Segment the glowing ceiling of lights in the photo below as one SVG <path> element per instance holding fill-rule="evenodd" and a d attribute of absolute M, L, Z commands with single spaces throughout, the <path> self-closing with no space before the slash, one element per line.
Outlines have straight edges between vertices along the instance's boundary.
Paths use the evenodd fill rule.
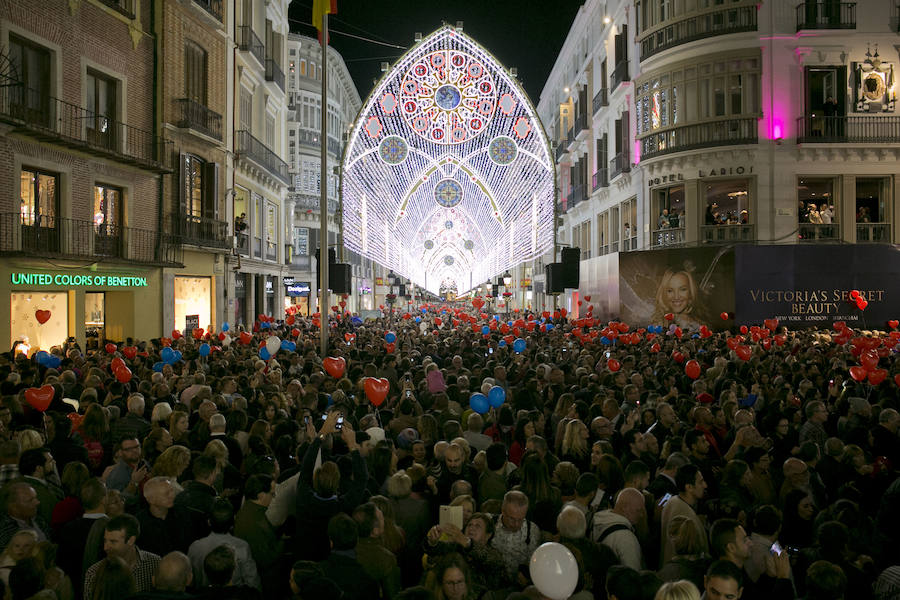
<path fill-rule="evenodd" d="M 551 247 L 553 234 L 554 168 L 548 141 L 531 103 L 519 85 L 486 50 L 456 28 L 445 26 L 415 45 L 382 78 L 368 98 L 352 130 L 343 164 L 343 221 L 345 246 L 437 293 L 442 284 L 453 284 L 461 293 L 523 262 L 541 255 Z"/>

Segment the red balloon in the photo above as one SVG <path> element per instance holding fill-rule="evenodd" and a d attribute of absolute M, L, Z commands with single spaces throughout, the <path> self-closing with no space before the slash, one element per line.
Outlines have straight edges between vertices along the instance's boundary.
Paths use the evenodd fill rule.
<path fill-rule="evenodd" d="M 779 323 L 778 319 L 764 319 L 764 326 L 769 330 L 773 332 L 777 329 Z"/>
<path fill-rule="evenodd" d="M 54 388 L 50 384 L 37 388 L 28 388 L 25 392 L 25 397 L 26 401 L 31 407 L 40 412 L 46 411 L 53 399 L 55 392 Z"/>
<path fill-rule="evenodd" d="M 567 309 L 563 308 L 560 308 L 558 312 L 562 318 L 565 318 L 568 313 Z"/>
<path fill-rule="evenodd" d="M 346 368 L 346 360 L 342 357 L 326 357 L 323 361 L 323 366 L 328 374 L 337 379 L 343 376 Z"/>
<path fill-rule="evenodd" d="M 894 377 L 894 380 L 897 386 L 900 387 L 900 374 L 896 374 Z"/>
<path fill-rule="evenodd" d="M 619 371 L 621 367 L 621 363 L 616 359 L 610 358 L 607 362 L 607 366 L 610 371 L 615 372 Z"/>
<path fill-rule="evenodd" d="M 83 420 L 84 416 L 74 412 L 66 414 L 72 424 L 72 429 L 77 429 L 81 424 Z"/>
<path fill-rule="evenodd" d="M 393 353 L 395 350 L 395 343 L 385 343 L 385 349 L 388 354 Z"/>
<path fill-rule="evenodd" d="M 749 360 L 752 354 L 752 347 L 745 345 L 740 345 L 735 349 L 735 353 L 736 353 L 740 359 L 745 361 Z"/>
<path fill-rule="evenodd" d="M 852 290 L 851 290 L 849 295 L 851 299 L 855 301 L 856 300 L 860 297 L 860 293 L 858 290 L 854 289 Z"/>
<path fill-rule="evenodd" d="M 673 351 L 672 355 L 671 355 L 673 359 L 676 363 L 681 364 L 685 359 L 684 355 L 681 352 L 677 351 Z"/>
<path fill-rule="evenodd" d="M 886 379 L 888 375 L 888 371 L 885 369 L 877 369 L 868 373 L 867 377 L 870 384 L 874 386 L 878 385 Z"/>
<path fill-rule="evenodd" d="M 660 343 L 656 342 L 651 346 L 650 350 L 651 352 L 656 353 L 660 352 L 661 348 Z"/>
<path fill-rule="evenodd" d="M 584 298 L 586 301 L 590 302 L 591 300 L 591 295 L 585 295 Z"/>
<path fill-rule="evenodd" d="M 201 328 L 196 328 L 192 330 L 192 337 L 196 340 L 200 340 L 204 334 L 204 330 Z"/>
<path fill-rule="evenodd" d="M 292 314 L 286 318 L 285 323 L 288 325 L 293 325 L 296 321 L 296 317 Z"/>
<path fill-rule="evenodd" d="M 693 359 L 688 361 L 685 365 L 685 373 L 692 379 L 696 379 L 700 376 L 701 370 L 700 364 L 695 360 Z"/>
<path fill-rule="evenodd" d="M 386 398 L 389 391 L 390 385 L 389 380 L 382 378 L 367 377 L 364 381 L 364 390 L 369 401 L 376 407 L 380 406 Z"/>
<path fill-rule="evenodd" d="M 104 347 L 107 352 L 107 353 L 111 354 L 115 352 L 117 348 L 116 344 L 109 342 Z"/>
<path fill-rule="evenodd" d="M 862 297 L 858 297 L 856 301 L 856 306 L 861 310 L 865 310 L 868 305 L 868 301 Z"/>
<path fill-rule="evenodd" d="M 889 320 L 888 323 L 889 327 L 893 329 L 897 329 L 900 325 L 900 320 L 893 319 L 895 320 Z"/>
<path fill-rule="evenodd" d="M 672 313 L 666 313 L 664 316 L 665 320 L 670 321 L 672 321 L 674 318 L 674 314 Z"/>
<path fill-rule="evenodd" d="M 35 317 L 39 324 L 44 324 L 50 319 L 51 315 L 51 311 L 47 310 L 39 310 L 41 309 L 35 311 Z"/>
<path fill-rule="evenodd" d="M 545 319 L 549 319 L 551 315 L 552 314 L 548 311 L 543 311 L 541 314 L 541 316 Z"/>
<path fill-rule="evenodd" d="M 119 357 L 117 357 L 112 360 L 110 365 L 111 371 L 114 373 L 120 369 L 126 367 L 126 365 L 123 359 Z"/>
<path fill-rule="evenodd" d="M 182 336 L 181 332 L 176 329 L 172 331 L 172 339 L 177 340 L 181 338 Z"/>
<path fill-rule="evenodd" d="M 218 337 L 219 341 L 224 341 L 227 336 L 224 332 L 220 332 L 217 337 Z"/>
<path fill-rule="evenodd" d="M 860 366 L 852 366 L 849 370 L 851 376 L 855 381 L 860 382 L 866 379 L 868 374 L 864 368 Z"/>
<path fill-rule="evenodd" d="M 434 322 L 437 327 L 440 327 L 442 324 L 442 319 L 439 317 L 435 317 Z"/>
<path fill-rule="evenodd" d="M 291 333 L 293 337 L 297 337 L 299 336 L 301 332 L 300 329 L 296 328 L 293 328 L 291 332 Z"/>
<path fill-rule="evenodd" d="M 748 328 L 746 325 L 742 325 L 739 329 L 740 333 L 746 335 L 748 332 Z"/>
<path fill-rule="evenodd" d="M 724 312 L 720 313 L 720 318 L 723 320 L 728 320 L 729 316 L 728 317 L 728 313 L 723 311 Z"/>
<path fill-rule="evenodd" d="M 124 356 L 126 356 L 129 360 L 133 360 L 137 355 L 137 347 L 131 346 L 127 346 L 122 348 L 122 352 Z"/>
<path fill-rule="evenodd" d="M 345 308 L 346 306 L 346 302 L 343 300 L 341 300 L 338 304 L 341 308 Z"/>
<path fill-rule="evenodd" d="M 345 341 L 347 342 L 351 342 L 355 340 L 356 338 L 356 334 L 348 332 L 344 334 Z"/>
<path fill-rule="evenodd" d="M 123 366 L 115 372 L 116 379 L 122 383 L 127 383 L 131 380 L 132 376 L 132 372 L 127 366 Z"/>
<path fill-rule="evenodd" d="M 870 372 L 876 369 L 878 364 L 879 358 L 878 354 L 874 350 L 868 349 L 861 353 L 859 359 L 861 364 L 866 371 Z"/>
<path fill-rule="evenodd" d="M 481 308 L 484 304 L 484 300 L 479 297 L 477 297 L 472 300 L 472 304 L 476 309 L 480 310 Z"/>
<path fill-rule="evenodd" d="M 249 332 L 244 331 L 240 333 L 240 343 L 245 345 L 249 345 L 252 339 L 252 334 Z"/>
<path fill-rule="evenodd" d="M 766 350 L 770 349 L 772 345 L 772 340 L 767 338 L 763 339 L 761 343 L 762 347 Z"/>
<path fill-rule="evenodd" d="M 674 331 L 674 335 L 678 338 L 682 338 L 683 334 L 683 332 L 681 328 L 680 327 L 676 327 Z"/>

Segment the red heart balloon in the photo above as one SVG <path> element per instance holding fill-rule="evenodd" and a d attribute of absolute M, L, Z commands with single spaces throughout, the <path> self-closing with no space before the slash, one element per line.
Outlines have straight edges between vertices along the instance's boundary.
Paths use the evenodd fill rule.
<path fill-rule="evenodd" d="M 723 320 L 728 320 L 728 314 L 727 312 L 723 312 L 721 313 L 720 314 L 720 318 Z"/>
<path fill-rule="evenodd" d="M 326 357 L 323 361 L 323 365 L 327 373 L 336 379 L 342 378 L 346 368 L 346 360 L 342 357 Z"/>
<path fill-rule="evenodd" d="M 345 308 L 346 306 L 346 302 L 343 300 L 341 300 L 338 304 L 341 308 Z"/>
<path fill-rule="evenodd" d="M 868 305 L 868 301 L 865 299 L 861 297 L 857 298 L 856 303 L 857 307 L 861 310 L 865 310 Z"/>
<path fill-rule="evenodd" d="M 777 328 L 779 323 L 778 319 L 765 319 L 764 322 L 765 327 L 770 330 L 774 332 Z"/>
<path fill-rule="evenodd" d="M 615 372 L 619 371 L 621 367 L 621 363 L 616 359 L 610 358 L 607 362 L 607 366 L 610 371 Z"/>
<path fill-rule="evenodd" d="M 660 352 L 661 348 L 660 343 L 656 342 L 651 346 L 650 350 L 652 353 L 656 353 Z"/>
<path fill-rule="evenodd" d="M 895 320 L 889 320 L 888 323 L 889 327 L 893 329 L 897 329 L 900 325 L 900 320 L 893 319 Z"/>
<path fill-rule="evenodd" d="M 772 344 L 772 340 L 767 338 L 762 340 L 762 346 L 765 350 L 769 350 L 771 348 Z"/>
<path fill-rule="evenodd" d="M 869 372 L 867 376 L 868 380 L 871 385 L 876 386 L 883 382 L 888 376 L 888 371 L 885 369 L 876 369 L 876 370 Z"/>
<path fill-rule="evenodd" d="M 585 295 L 584 298 L 586 301 L 590 302 L 591 300 L 591 295 Z"/>
<path fill-rule="evenodd" d="M 26 401 L 31 407 L 40 412 L 45 412 L 50 405 L 54 397 L 55 391 L 53 387 L 49 384 L 38 388 L 28 388 L 25 392 L 25 397 Z"/>
<path fill-rule="evenodd" d="M 749 360 L 752 354 L 752 347 L 745 345 L 739 345 L 735 350 L 735 352 L 740 359 L 745 361 Z"/>
<path fill-rule="evenodd" d="M 137 347 L 131 346 L 127 346 L 122 348 L 122 354 L 131 361 L 137 356 Z"/>
<path fill-rule="evenodd" d="M 858 290 L 854 289 L 852 290 L 851 290 L 849 295 L 851 299 L 855 301 L 857 299 L 860 297 L 860 293 Z"/>
<path fill-rule="evenodd" d="M 195 340 L 199 340 L 203 337 L 204 331 L 202 328 L 196 328 L 192 330 L 192 336 Z"/>
<path fill-rule="evenodd" d="M 117 380 L 122 383 L 128 383 L 132 377 L 132 372 L 127 366 L 123 366 L 114 372 Z"/>
<path fill-rule="evenodd" d="M 116 344 L 109 342 L 104 347 L 107 353 L 111 354 L 115 352 L 117 348 Z"/>
<path fill-rule="evenodd" d="M 226 333 L 222 332 L 220 332 L 217 337 L 218 337 L 219 341 L 224 341 L 227 336 Z"/>
<path fill-rule="evenodd" d="M 851 376 L 855 381 L 860 382 L 867 378 L 867 372 L 863 367 L 859 366 L 851 366 L 849 370 Z"/>
<path fill-rule="evenodd" d="M 740 333 L 746 335 L 748 332 L 748 327 L 744 325 L 741 325 L 739 329 Z"/>
<path fill-rule="evenodd" d="M 38 309 L 40 310 L 36 310 L 35 315 L 36 320 L 41 324 L 46 323 L 50 319 L 51 315 L 51 311 L 47 310 L 42 310 Z"/>
<path fill-rule="evenodd" d="M 296 328 L 295 328 L 293 329 L 292 329 L 291 333 L 293 337 L 297 337 L 299 336 L 301 332 L 300 329 Z"/>
<path fill-rule="evenodd" d="M 439 317 L 435 317 L 434 322 L 437 327 L 440 327 L 442 324 L 442 319 Z"/>
<path fill-rule="evenodd" d="M 344 334 L 344 338 L 346 342 L 351 342 L 355 340 L 356 338 L 356 334 L 350 333 L 348 332 Z"/>
<path fill-rule="evenodd" d="M 67 417 L 68 417 L 72 424 L 72 429 L 77 429 L 81 424 L 83 420 L 84 416 L 79 414 L 75 412 L 67 413 Z"/>
<path fill-rule="evenodd" d="M 676 327 L 674 331 L 674 335 L 678 338 L 680 339 L 683 335 L 683 332 L 681 328 L 680 327 Z"/>
<path fill-rule="evenodd" d="M 896 374 L 894 377 L 894 380 L 897 386 L 900 387 L 900 374 Z"/>
<path fill-rule="evenodd" d="M 385 343 L 385 349 L 388 354 L 394 353 L 395 349 L 395 343 Z"/>
<path fill-rule="evenodd" d="M 484 305 L 484 300 L 481 298 L 477 297 L 472 300 L 472 304 L 476 309 L 480 310 L 483 305 Z"/>
<path fill-rule="evenodd" d="M 115 357 L 111 362 L 110 367 L 111 372 L 114 373 L 120 369 L 126 367 L 126 365 L 123 359 L 119 357 Z"/>
<path fill-rule="evenodd" d="M 696 379 L 700 376 L 701 370 L 700 364 L 695 360 L 693 359 L 688 361 L 685 365 L 685 373 L 692 379 Z"/>
<path fill-rule="evenodd" d="M 386 398 L 389 391 L 390 385 L 389 380 L 382 378 L 366 377 L 364 383 L 364 390 L 369 401 L 376 407 L 380 406 Z"/>
<path fill-rule="evenodd" d="M 878 353 L 871 349 L 867 349 L 861 353 L 859 359 L 861 364 L 868 373 L 876 369 L 878 364 L 879 358 Z"/>
<path fill-rule="evenodd" d="M 292 325 L 295 323 L 296 319 L 294 315 L 292 314 L 286 318 L 285 323 L 288 325 Z"/>
<path fill-rule="evenodd" d="M 252 334 L 249 332 L 244 331 L 240 333 L 240 343 L 245 345 L 249 345 L 252 339 Z"/>
<path fill-rule="evenodd" d="M 567 309 L 563 308 L 560 308 L 559 311 L 558 311 L 561 317 L 564 318 L 567 316 Z"/>
<path fill-rule="evenodd" d="M 665 320 L 670 321 L 672 321 L 674 318 L 674 314 L 672 313 L 666 313 L 664 316 Z"/>
<path fill-rule="evenodd" d="M 172 331 L 172 339 L 177 340 L 181 338 L 182 336 L 181 332 L 176 329 Z"/>
<path fill-rule="evenodd" d="M 160 342 L 163 347 L 167 347 L 171 346 L 172 341 L 171 339 L 166 337 L 162 337 L 161 339 L 160 337 Z"/>
<path fill-rule="evenodd" d="M 673 359 L 676 363 L 680 364 L 684 361 L 685 357 L 684 356 L 681 352 L 677 351 L 673 351 L 672 355 L 671 355 Z"/>

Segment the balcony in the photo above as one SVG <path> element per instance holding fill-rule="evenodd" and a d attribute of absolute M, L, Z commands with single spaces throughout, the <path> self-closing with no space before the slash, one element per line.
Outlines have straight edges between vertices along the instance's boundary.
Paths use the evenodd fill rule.
<path fill-rule="evenodd" d="M 840 225 L 835 223 L 827 224 L 822 224 L 800 223 L 798 226 L 798 240 L 802 242 L 825 242 L 829 241 L 840 242 Z"/>
<path fill-rule="evenodd" d="M 320 197 L 317 195 L 298 193 L 295 192 L 288 195 L 288 201 L 293 202 L 295 207 L 307 211 L 312 211 L 318 213 L 320 208 Z M 327 209 L 330 215 L 336 213 L 338 207 L 338 203 L 337 199 L 327 198 Z"/>
<path fill-rule="evenodd" d="M 900 116 L 836 116 L 832 117 L 818 116 L 806 116 L 797 119 L 798 131 L 798 143 L 855 143 L 859 144 L 882 143 L 900 143 Z"/>
<path fill-rule="evenodd" d="M 751 242 L 756 240 L 755 225 L 751 224 L 736 224 L 734 225 L 710 225 L 701 227 L 701 242 L 714 244 L 723 243 Z"/>
<path fill-rule="evenodd" d="M 283 92 L 285 88 L 285 78 L 283 70 L 281 68 L 273 58 L 267 58 L 265 61 L 265 77 L 266 81 L 273 81 Z"/>
<path fill-rule="evenodd" d="M 595 172 L 592 177 L 592 192 L 602 188 L 608 187 L 609 184 L 608 169 L 604 167 Z"/>
<path fill-rule="evenodd" d="M 622 243 L 622 251 L 632 251 L 638 249 L 638 241 L 637 236 L 623 238 Z"/>
<path fill-rule="evenodd" d="M 555 151 L 556 161 L 557 163 L 561 161 L 563 156 L 567 154 L 568 150 L 568 145 L 567 140 L 563 140 L 558 143 Z"/>
<path fill-rule="evenodd" d="M 276 244 L 272 242 L 267 240 L 265 245 L 266 249 L 265 258 L 271 261 L 277 260 L 277 249 Z"/>
<path fill-rule="evenodd" d="M 170 214 L 166 223 L 166 231 L 176 237 L 180 243 L 203 247 L 227 249 L 228 245 L 227 233 L 228 229 L 226 222 L 205 217 L 187 214 Z"/>
<path fill-rule="evenodd" d="M 627 60 L 623 60 L 616 64 L 616 65 L 612 75 L 612 84 L 609 90 L 614 91 L 621 83 L 630 81 L 630 77 Z"/>
<path fill-rule="evenodd" d="M 840 2 L 832 0 L 808 0 L 796 6 L 796 30 L 827 29 L 856 29 L 856 2 Z"/>
<path fill-rule="evenodd" d="M 757 143 L 757 118 L 746 118 L 744 119 L 733 119 L 686 125 L 655 133 L 641 139 L 641 159 L 643 160 L 671 153 L 702 148 Z"/>
<path fill-rule="evenodd" d="M 675 22 L 652 33 L 641 40 L 641 61 L 646 60 L 658 53 L 693 41 L 716 36 L 757 30 L 757 14 L 758 10 L 756 6 L 745 6 L 715 11 L 691 17 Z"/>
<path fill-rule="evenodd" d="M 148 132 L 97 114 L 89 110 L 21 86 L 0 87 L 0 121 L 12 126 L 14 131 L 45 142 L 57 144 L 159 173 L 171 173 L 172 142 Z"/>
<path fill-rule="evenodd" d="M 176 102 L 179 106 L 181 118 L 177 125 L 181 128 L 192 129 L 215 140 L 222 141 L 222 116 L 196 101 L 188 98 L 176 99 Z"/>
<path fill-rule="evenodd" d="M 857 243 L 891 243 L 891 223 L 856 223 L 856 239 Z"/>
<path fill-rule="evenodd" d="M 202 8 L 219 22 L 223 21 L 223 0 L 193 0 L 195 4 Z"/>
<path fill-rule="evenodd" d="M 266 62 L 265 53 L 265 46 L 263 42 L 253 30 L 251 26 L 246 25 L 238 26 L 238 45 L 240 50 L 250 52 L 259 62 L 261 66 L 265 66 Z"/>
<path fill-rule="evenodd" d="M 270 149 L 246 130 L 235 131 L 235 152 L 239 157 L 250 160 L 286 185 L 290 183 L 290 177 L 287 164 L 282 160 Z"/>
<path fill-rule="evenodd" d="M 327 149 L 328 153 L 339 158 L 342 156 L 342 147 L 341 142 L 334 138 L 328 137 L 327 145 Z"/>
<path fill-rule="evenodd" d="M 621 174 L 630 172 L 631 168 L 630 157 L 627 152 L 623 152 L 616 155 L 609 163 L 609 170 L 610 174 L 609 179 L 611 180 Z"/>
<path fill-rule="evenodd" d="M 595 114 L 603 107 L 608 106 L 608 88 L 601 88 L 595 96 L 594 96 L 592 104 L 592 113 Z"/>
<path fill-rule="evenodd" d="M 579 134 L 586 130 L 588 126 L 587 121 L 587 112 L 581 112 L 576 118 L 571 133 L 573 137 L 577 138 Z"/>
<path fill-rule="evenodd" d="M 181 266 L 183 254 L 180 246 L 175 239 L 160 232 L 108 224 L 96 225 L 91 220 L 79 220 L 56 217 L 43 217 L 36 221 L 25 221 L 20 213 L 0 213 L 0 254 L 35 256 L 50 258 L 65 258 L 94 261 L 100 258 L 165 266 Z"/>
<path fill-rule="evenodd" d="M 236 248 L 240 255 L 249 257 L 250 253 L 250 246 L 249 235 L 246 233 L 240 233 L 236 235 Z"/>
<path fill-rule="evenodd" d="M 659 247 L 676 246 L 684 244 L 685 231 L 684 228 L 663 228 L 651 232 L 651 243 L 653 247 Z"/>
<path fill-rule="evenodd" d="M 585 191 L 585 187 L 581 184 L 573 186 L 567 198 L 566 211 L 570 210 L 587 199 Z"/>

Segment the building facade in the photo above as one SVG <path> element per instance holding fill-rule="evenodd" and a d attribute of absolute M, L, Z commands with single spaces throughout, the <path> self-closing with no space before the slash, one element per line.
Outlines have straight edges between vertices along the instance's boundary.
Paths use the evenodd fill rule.
<path fill-rule="evenodd" d="M 0 6 L 0 215 L 0 291 L 10 319 L 0 318 L 0 338 L 6 342 L 26 341 L 33 351 L 62 343 L 73 336 L 84 348 L 96 348 L 104 338 L 123 340 L 131 336 L 144 339 L 159 335 L 163 327 L 163 269 L 183 262 L 179 246 L 163 229 L 164 188 L 175 175 L 172 145 L 157 128 L 154 84 L 159 66 L 154 51 L 152 3 L 147 0 L 50 0 L 41 3 L 11 0 Z"/>
<path fill-rule="evenodd" d="M 318 311 L 318 288 L 316 250 L 321 246 L 320 223 L 321 164 L 322 73 L 321 46 L 317 39 L 290 33 L 287 43 L 288 49 L 287 77 L 288 109 L 287 117 L 288 161 L 291 183 L 287 196 L 288 225 L 286 232 L 287 238 L 289 278 L 282 291 L 285 305 L 297 305 L 301 314 L 312 314 Z M 329 46 L 327 69 L 328 96 L 327 119 L 327 145 L 328 245 L 333 248 L 338 247 L 340 234 L 339 193 L 340 177 L 339 170 L 347 132 L 359 113 L 361 105 L 360 97 L 341 55 Z M 346 310 L 371 309 L 373 285 L 370 265 L 354 253 L 345 250 L 341 261 L 352 264 L 353 278 L 352 291 L 346 300 Z"/>
<path fill-rule="evenodd" d="M 852 3 L 812 1 L 788 3 L 771 0 L 616 0 L 605 3 L 589 0 L 581 8 L 540 98 L 539 113 L 556 140 L 560 195 L 559 242 L 581 248 L 581 291 L 588 294 L 607 285 L 605 255 L 617 252 L 729 244 L 894 243 L 898 240 L 900 117 L 896 112 L 897 6 L 875 0 Z M 561 302 L 577 310 L 577 292 L 569 290 Z"/>

